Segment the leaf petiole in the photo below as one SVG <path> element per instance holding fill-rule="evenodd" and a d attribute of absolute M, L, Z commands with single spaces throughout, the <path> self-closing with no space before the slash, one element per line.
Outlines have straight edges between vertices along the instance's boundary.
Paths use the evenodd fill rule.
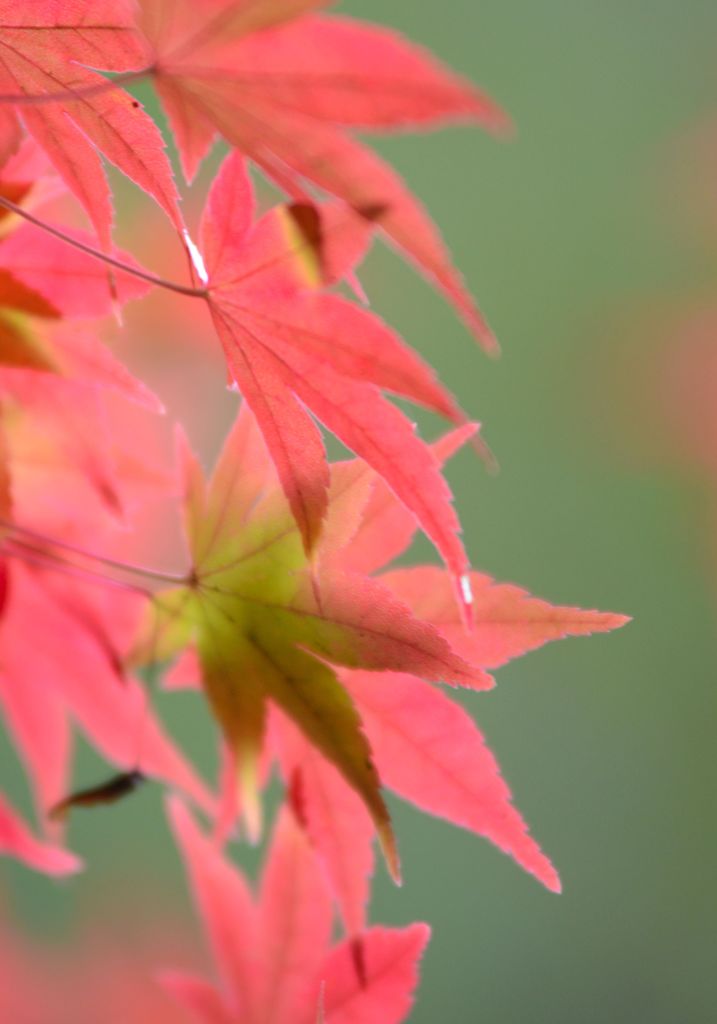
<path fill-rule="evenodd" d="M 113 90 L 128 83 L 140 81 L 152 75 L 154 71 L 153 65 L 140 69 L 121 73 L 110 79 L 103 79 L 92 84 L 75 89 L 68 88 L 46 93 L 19 93 L 15 94 L 5 93 L 0 93 L 0 104 L 10 104 L 20 106 L 41 106 L 59 102 L 71 102 L 102 94 Z"/>
<path fill-rule="evenodd" d="M 30 223 L 85 253 L 128 274 L 148 282 L 153 285 L 181 294 L 192 297 L 207 298 L 208 288 L 198 288 L 171 281 L 137 267 L 130 265 L 75 238 L 71 235 L 39 218 L 4 196 L 0 194 L 0 207 L 16 214 Z"/>
<path fill-rule="evenodd" d="M 37 531 L 16 524 L 0 518 L 0 529 L 8 531 L 11 544 L 26 549 L 34 555 L 64 564 L 79 571 L 93 573 L 99 575 L 96 570 L 89 570 L 84 567 L 75 565 L 62 556 L 35 545 L 48 545 L 106 567 L 142 577 L 149 580 L 171 585 L 187 585 L 190 579 L 186 576 L 158 571 L 135 564 L 97 554 L 65 541 L 61 541 Z M 12 536 L 13 532 L 22 536 Z"/>

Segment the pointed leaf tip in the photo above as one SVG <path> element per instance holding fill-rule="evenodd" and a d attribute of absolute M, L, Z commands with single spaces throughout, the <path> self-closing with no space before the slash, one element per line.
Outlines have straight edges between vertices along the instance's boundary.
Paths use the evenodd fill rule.
<path fill-rule="evenodd" d="M 396 886 L 401 887 L 403 883 L 401 865 L 397 842 L 390 818 L 385 822 L 380 824 L 377 828 L 377 833 L 381 849 L 386 862 L 387 868 L 392 879 Z"/>

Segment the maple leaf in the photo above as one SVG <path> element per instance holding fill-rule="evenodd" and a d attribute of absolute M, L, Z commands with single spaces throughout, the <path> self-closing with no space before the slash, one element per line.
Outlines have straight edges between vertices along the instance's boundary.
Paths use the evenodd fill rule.
<path fill-rule="evenodd" d="M 493 130 L 504 130 L 508 119 L 481 91 L 393 31 L 341 17 L 311 14 L 327 4 L 313 0 L 268 3 L 222 0 L 204 6 L 198 21 L 196 5 L 187 0 L 142 3 L 135 27 L 129 3 L 74 4 L 59 11 L 52 1 L 1 4 L 0 88 L 6 89 L 5 102 L 14 100 L 26 123 L 91 216 L 104 246 L 109 246 L 110 197 L 98 157 L 88 139 L 118 167 L 153 196 L 183 232 L 170 171 L 154 125 L 120 83 L 152 77 L 169 120 L 188 180 L 192 178 L 217 133 L 255 162 L 288 194 L 306 199 L 308 183 L 341 198 L 359 211 L 379 211 L 373 218 L 389 237 L 453 302 L 488 349 L 496 347 L 494 338 L 452 263 L 438 229 L 396 172 L 346 130 L 424 129 L 456 120 L 477 122 Z M 89 66 L 120 73 L 114 83 L 98 76 Z M 8 148 L 14 136 L 8 129 Z"/>
<path fill-rule="evenodd" d="M 328 477 L 320 434 L 303 407 L 307 405 L 330 430 L 385 477 L 402 501 L 412 510 L 457 577 L 466 570 L 465 554 L 457 537 L 458 523 L 450 503 L 450 494 L 433 455 L 417 437 L 404 416 L 381 396 L 379 389 L 388 389 L 462 423 L 466 417 L 428 368 L 381 321 L 338 296 L 306 291 L 307 285 L 341 276 L 361 252 L 366 231 L 358 220 L 331 208 L 309 233 L 291 210 L 274 210 L 252 227 L 253 195 L 243 160 L 237 153 L 225 161 L 211 188 L 200 232 L 208 275 L 208 303 L 234 380 L 258 419 L 308 551 L 315 547 L 326 512 Z"/>
<path fill-rule="evenodd" d="M 398 870 L 389 819 L 356 710 L 329 663 L 375 670 L 400 669 L 462 685 L 481 685 L 482 676 L 456 655 L 434 629 L 413 617 L 380 583 L 365 576 L 339 571 L 327 560 L 308 561 L 286 500 L 279 490 L 263 444 L 247 408 L 243 406 L 207 490 L 199 467 L 185 449 L 186 523 L 192 563 L 186 586 L 156 595 L 153 615 L 136 657 L 167 658 L 196 638 L 204 688 L 227 741 L 237 755 L 249 801 L 249 819 L 268 699 L 280 707 L 335 766 L 361 797 L 373 817 L 394 875 Z"/>
<path fill-rule="evenodd" d="M 552 890 L 561 887 L 555 868 L 528 834 L 525 823 L 510 802 L 510 792 L 500 776 L 497 764 L 472 720 L 434 688 L 405 673 L 373 678 L 369 673 L 341 672 L 341 679 L 353 696 L 372 747 L 381 779 L 390 788 L 423 809 L 487 837 Z M 551 640 L 617 629 L 629 621 L 627 616 L 551 605 L 510 584 L 498 584 L 485 574 L 471 573 L 465 578 L 471 594 L 469 630 L 448 575 L 438 567 L 422 566 L 385 572 L 379 578 L 421 618 L 432 623 L 474 668 L 480 689 L 495 685 L 488 671 Z M 368 853 L 367 822 L 358 817 L 354 799 L 340 779 L 332 778 L 330 766 L 317 764 L 294 734 L 279 722 L 279 754 L 287 784 L 299 789 L 307 830 L 329 870 L 347 927 L 356 929 L 364 919 L 360 893 L 366 893 L 372 862 Z M 341 490 L 340 518 L 348 507 L 361 509 L 330 554 L 336 565 L 354 572 L 374 572 L 405 551 L 415 534 L 415 521 L 368 467 L 347 463 L 334 465 L 337 492 Z M 434 447 L 439 459 L 447 458 L 467 439 L 465 428 L 446 436 Z"/>
<path fill-rule="evenodd" d="M 204 1024 L 260 1024 L 314 1024 L 320 1018 L 328 1024 L 344 1024 L 370 1020 L 376 1024 L 399 1024 L 409 1013 L 417 980 L 417 965 L 429 938 L 428 926 L 417 924 L 401 929 L 371 928 L 361 937 L 360 946 L 348 940 L 330 949 L 332 913 L 331 897 L 322 872 L 300 828 L 285 808 L 278 818 L 256 901 L 239 873 L 228 863 L 214 845 L 203 836 L 181 802 L 173 800 L 168 811 L 185 862 L 219 976 L 219 989 L 197 977 L 175 972 L 163 972 L 163 985 Z"/>
<path fill-rule="evenodd" d="M 489 349 L 496 343 L 452 263 L 436 226 L 393 169 L 345 131 L 346 127 L 384 130 L 417 126 L 423 129 L 454 120 L 472 120 L 494 129 L 504 129 L 507 119 L 484 94 L 393 31 L 345 18 L 310 14 L 321 3 L 217 3 L 198 25 L 195 6 L 186 0 L 161 4 L 143 3 L 140 23 L 150 44 L 152 77 L 174 132 L 187 177 L 191 179 L 216 132 L 248 156 L 291 195 L 306 196 L 305 181 L 345 200 L 357 210 L 382 209 L 376 221 L 389 237 L 456 305 L 474 331 Z"/>
<path fill-rule="evenodd" d="M 472 597 L 471 607 L 472 629 L 466 630 L 449 581 L 437 567 L 422 566 L 389 571 L 381 576 L 382 581 L 419 616 L 437 627 L 457 651 L 473 664 L 488 669 L 497 668 L 511 660 L 552 641 L 571 636 L 583 636 L 619 628 L 629 620 L 625 616 L 566 606 L 554 606 L 514 585 L 498 583 L 488 575 L 471 571 L 468 576 Z"/>
<path fill-rule="evenodd" d="M 178 195 L 159 130 L 140 103 L 122 89 L 112 86 L 92 66 L 111 71 L 142 67 L 145 54 L 133 26 L 133 4 L 114 0 L 93 0 L 92 4 L 77 2 L 21 2 L 2 0 L 0 7 L 0 91 L 5 104 L 13 103 L 30 135 L 40 144 L 69 188 L 86 210 L 104 250 L 111 250 L 112 200 L 100 153 L 157 201 L 180 233 L 186 230 L 178 207 Z M 7 118 L 10 107 L 6 106 L 3 115 Z"/>
<path fill-rule="evenodd" d="M 415 434 L 413 425 L 381 395 L 382 388 L 419 403 L 458 423 L 467 423 L 466 415 L 425 364 L 376 317 L 341 298 L 315 289 L 343 278 L 365 250 L 371 232 L 364 219 L 337 205 L 279 207 L 253 224 L 253 193 L 242 157 L 235 153 L 225 161 L 210 191 L 201 225 L 205 285 L 197 288 L 168 282 L 131 264 L 93 253 L 145 281 L 161 285 L 206 301 L 225 353 L 230 375 L 256 413 L 309 552 L 318 540 L 327 508 L 328 471 L 320 432 L 306 410 L 307 405 L 330 430 L 384 476 L 422 525 L 459 582 L 468 566 L 449 489 L 441 476 L 435 458 Z M 16 204 L 0 199 L 6 206 L 87 255 L 93 252 L 73 235 L 28 215 Z M 19 273 L 35 285 L 42 275 L 20 261 Z"/>
<path fill-rule="evenodd" d="M 419 403 L 458 423 L 467 423 L 466 415 L 425 364 L 377 318 L 340 297 L 315 290 L 343 278 L 364 252 L 371 232 L 365 218 L 332 204 L 318 209 L 302 204 L 274 210 L 253 225 L 253 192 L 242 158 L 236 153 L 225 161 L 210 191 L 201 225 L 204 287 L 183 287 L 145 272 L 132 263 L 94 253 L 145 283 L 154 282 L 206 301 L 226 355 L 230 375 L 255 412 L 268 443 L 308 552 L 316 545 L 327 509 L 328 473 L 321 436 L 305 405 L 345 443 L 382 474 L 419 520 L 459 582 L 468 566 L 449 490 L 431 453 L 414 434 L 414 426 L 381 395 L 382 388 Z M 32 256 L 20 255 L 11 242 L 6 244 L 8 266 L 23 288 L 38 289 L 46 301 L 55 297 L 42 283 L 45 271 L 57 255 L 52 247 L 33 264 Z M 59 229 L 24 212 L 19 205 L 0 199 L 6 206 L 80 251 L 80 265 L 67 273 L 70 280 L 85 273 L 83 259 L 94 252 L 73 233 Z M 74 312 L 85 313 L 92 297 L 82 290 L 79 304 L 66 295 L 59 302 Z M 17 304 L 29 307 L 24 293 Z"/>
<path fill-rule="evenodd" d="M 359 935 L 365 928 L 370 882 L 374 866 L 373 846 L 374 828 L 370 817 L 356 794 L 345 783 L 332 764 L 326 761 L 285 718 L 275 714 L 272 719 L 272 745 L 276 751 L 294 812 L 304 829 L 315 853 L 324 866 L 348 934 Z"/>
<path fill-rule="evenodd" d="M 487 837 L 553 890 L 560 888 L 555 869 L 529 834 L 479 730 L 464 712 L 425 680 L 447 682 L 479 690 L 495 685 L 487 669 L 560 636 L 615 629 L 627 621 L 623 616 L 555 607 L 474 573 L 473 633 L 466 630 L 447 573 L 435 567 L 396 570 L 376 579 L 365 575 L 399 553 L 412 539 L 416 523 L 373 470 L 357 460 L 333 464 L 329 518 L 313 562 L 309 563 L 255 426 L 244 405 L 207 489 L 197 465 L 185 451 L 185 513 L 192 560 L 187 587 L 159 594 L 135 656 L 166 659 L 195 643 L 199 662 L 184 660 L 174 673 L 173 685 L 184 684 L 198 674 L 228 743 L 238 759 L 243 813 L 250 828 L 258 828 L 257 786 L 266 773 L 257 768 L 262 746 L 276 752 L 297 815 L 326 866 L 349 931 L 356 933 L 364 926 L 373 829 L 377 827 L 395 871 L 393 844 L 377 779 L 421 807 Z M 436 458 L 447 458 L 470 433 L 463 427 L 436 445 Z M 357 772 L 357 750 L 375 760 L 377 772 Z M 267 700 L 273 708 L 265 740 Z"/>

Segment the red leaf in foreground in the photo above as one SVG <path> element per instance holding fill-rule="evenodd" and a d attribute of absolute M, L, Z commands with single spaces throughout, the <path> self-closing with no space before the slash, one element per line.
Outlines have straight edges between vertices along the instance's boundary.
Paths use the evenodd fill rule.
<path fill-rule="evenodd" d="M 171 992 L 209 1024 L 269 1024 L 315 1024 L 321 990 L 325 992 L 325 1024 L 356 1024 L 370 1019 L 373 1024 L 401 1024 L 409 1011 L 418 977 L 417 964 L 428 939 L 427 926 L 415 925 L 403 930 L 371 928 L 361 938 L 362 976 L 357 973 L 355 952 L 348 942 L 331 949 L 331 898 L 316 860 L 303 833 L 285 808 L 279 815 L 256 904 L 239 874 L 200 832 L 183 806 L 176 800 L 169 806 L 173 827 L 193 883 L 196 902 L 205 924 L 221 977 L 221 988 L 215 997 L 203 982 L 172 973 L 163 976 Z"/>
<path fill-rule="evenodd" d="M 81 3 L 23 2 L 4 0 L 0 5 L 0 91 L 7 97 L 15 97 L 25 126 L 44 150 L 67 185 L 87 211 L 104 249 L 110 249 L 111 197 L 100 153 L 157 201 L 180 232 L 184 229 L 175 184 L 159 129 L 134 98 L 121 89 L 113 86 L 89 67 L 122 70 L 142 68 L 146 54 L 133 26 L 131 5 L 100 0 L 89 5 Z"/>
<path fill-rule="evenodd" d="M 469 662 L 487 668 L 497 668 L 509 661 L 549 642 L 571 636 L 578 636 L 611 631 L 624 625 L 630 620 L 627 616 L 577 608 L 553 605 L 512 584 L 500 584 L 487 575 L 473 572 L 469 577 L 473 597 L 472 606 L 473 628 L 468 632 L 464 628 L 450 584 L 439 568 L 423 566 L 413 568 L 394 570 L 381 577 L 383 582 L 420 617 L 433 623 Z"/>
<path fill-rule="evenodd" d="M 244 35 L 232 50 L 238 59 L 232 71 L 244 90 L 285 110 L 295 110 L 326 122 L 367 128 L 392 129 L 431 126 L 451 120 L 476 122 L 497 130 L 507 127 L 507 118 L 497 105 L 467 80 L 453 73 L 428 52 L 390 29 L 341 16 L 317 16 L 299 19 L 270 33 Z"/>
<path fill-rule="evenodd" d="M 187 456 L 185 511 L 192 564 L 184 587 L 163 593 L 144 631 L 164 637 L 160 657 L 171 658 L 196 641 L 200 663 L 185 655 L 178 662 L 176 682 L 191 682 L 199 675 L 226 740 L 241 763 L 252 765 L 249 787 L 242 774 L 242 802 L 256 807 L 260 773 L 255 768 L 266 746 L 278 757 L 294 811 L 326 872 L 349 932 L 356 934 L 363 927 L 368 877 L 372 868 L 370 815 L 393 871 L 396 867 L 395 848 L 380 783 L 424 808 L 487 837 L 550 888 L 559 888 L 556 872 L 529 835 L 478 729 L 464 712 L 423 679 L 483 690 L 495 684 L 485 668 L 564 634 L 614 629 L 627 621 L 620 616 L 555 607 L 475 574 L 474 632 L 465 630 L 447 572 L 431 567 L 390 572 L 377 579 L 343 565 L 379 565 L 409 542 L 414 528 L 409 515 L 371 468 L 356 461 L 333 465 L 327 526 L 313 561 L 309 562 L 248 409 L 244 405 L 208 487 L 194 461 Z M 436 444 L 436 457 L 447 458 L 471 432 L 462 428 Z M 267 703 L 277 710 L 269 736 L 265 736 Z M 151 659 L 149 655 L 139 642 L 136 656 Z M 231 823 L 222 819 L 221 835 Z"/>
<path fill-rule="evenodd" d="M 314 850 L 326 869 L 347 930 L 352 934 L 359 934 L 365 926 L 369 892 L 369 881 L 374 868 L 373 845 L 374 828 L 370 818 L 357 795 L 348 787 L 337 770 L 307 743 L 288 721 L 277 715 L 275 719 L 280 760 L 296 816 L 304 828 Z"/>
<path fill-rule="evenodd" d="M 457 577 L 463 574 L 467 565 L 449 492 L 433 454 L 415 435 L 413 427 L 399 411 L 385 400 L 377 388 L 384 387 L 462 422 L 466 418 L 423 363 L 377 320 L 337 296 L 306 295 L 303 289 L 323 273 L 322 266 L 358 232 L 362 236 L 365 228 L 347 213 L 327 230 L 317 251 L 315 240 L 278 210 L 267 216 L 251 230 L 252 193 L 241 157 L 235 155 L 225 162 L 212 187 L 202 225 L 202 241 L 210 259 L 209 303 L 231 373 L 256 416 L 270 450 L 308 551 L 315 546 L 326 511 L 328 478 L 320 436 L 303 407 L 309 407 L 324 424 L 383 477 L 418 520 Z"/>
<path fill-rule="evenodd" d="M 259 819 L 250 811 L 256 804 L 257 766 L 263 744 L 266 703 L 271 702 L 295 722 L 309 742 L 331 761 L 362 799 L 374 820 L 392 873 L 398 877 L 398 862 L 390 822 L 357 712 L 332 666 L 384 671 L 401 669 L 456 685 L 480 688 L 491 680 L 457 655 L 433 627 L 419 620 L 377 580 L 339 570 L 330 555 L 309 562 L 277 480 L 259 469 L 245 475 L 231 455 L 249 449 L 258 467 L 258 437 L 251 443 L 250 413 L 244 406 L 207 489 L 195 461 L 185 452 L 185 513 L 192 564 L 181 585 L 157 595 L 134 655 L 141 661 L 172 657 L 193 640 L 197 643 L 203 687 L 226 740 L 238 762 L 246 820 L 255 830 Z M 337 543 L 335 530 L 329 540 Z"/>
<path fill-rule="evenodd" d="M 306 1006 L 313 1006 L 316 998 L 316 976 L 321 975 L 325 953 L 331 941 L 332 905 L 324 877 L 304 835 L 289 811 L 284 809 L 280 814 L 275 825 L 271 847 L 263 869 L 260 891 L 261 922 L 258 933 L 259 961 L 257 1004 L 266 1019 L 288 1024 L 306 1015 Z"/>
<path fill-rule="evenodd" d="M 377 128 L 431 127 L 453 120 L 469 120 L 502 130 L 507 119 L 483 93 L 394 32 L 344 18 L 316 16 L 295 19 L 296 14 L 319 5 L 310 3 L 272 5 L 259 20 L 225 3 L 198 28 L 194 8 L 187 0 L 175 0 L 158 12 L 146 12 L 144 27 L 154 52 L 155 82 L 176 137 L 187 176 L 192 178 L 216 131 L 295 196 L 304 194 L 305 180 L 345 200 L 358 211 L 383 209 L 377 221 L 390 238 L 455 303 L 486 347 L 494 347 L 495 341 L 451 261 L 436 226 L 396 173 L 344 130 L 346 126 Z"/>
<path fill-rule="evenodd" d="M 258 344 L 240 321 L 228 318 L 220 307 L 214 307 L 213 318 L 224 347 L 230 372 L 257 419 L 275 464 L 307 551 L 311 551 L 319 539 L 327 506 L 328 471 L 322 438 L 316 426 L 285 380 L 281 365 L 264 346 Z"/>
<path fill-rule="evenodd" d="M 430 938 L 430 929 L 426 924 L 417 923 L 403 929 L 371 928 L 361 940 L 365 976 L 363 980 L 358 976 L 351 944 L 345 941 L 329 955 L 326 966 L 325 1017 L 327 1024 L 362 1024 L 367 1021 L 383 1024 L 398 1024 L 405 1019 L 412 1006 L 412 996 L 418 981 L 418 965 Z"/>
<path fill-rule="evenodd" d="M 375 677 L 368 673 L 350 673 L 344 678 L 356 701 L 377 761 L 378 770 L 385 783 L 399 795 L 425 810 L 485 836 L 553 891 L 561 891 L 556 870 L 528 833 L 527 825 L 512 804 L 509 789 L 500 776 L 497 763 L 469 715 L 435 688 L 410 675 L 396 674 Z"/>
<path fill-rule="evenodd" d="M 359 213 L 368 212 L 389 237 L 454 303 L 486 347 L 495 348 L 494 338 L 452 263 L 438 229 L 395 171 L 346 132 L 347 127 L 398 129 L 412 126 L 431 127 L 455 120 L 469 120 L 502 130 L 507 119 L 483 93 L 394 32 L 345 18 L 319 16 L 297 17 L 323 3 L 215 4 L 198 24 L 196 6 L 187 0 L 173 0 L 158 6 L 144 5 L 138 31 L 133 31 L 129 4 L 64 13 L 62 31 L 51 3 L 0 5 L 3 46 L 0 50 L 0 88 L 16 98 L 24 119 L 69 186 L 87 208 L 105 247 L 109 245 L 110 195 L 95 146 L 158 201 L 182 231 L 171 173 L 155 126 L 132 97 L 87 68 L 91 48 L 91 66 L 124 72 L 124 80 L 152 76 L 175 134 L 186 175 L 191 179 L 217 131 L 293 195 L 306 198 L 305 181 L 343 199 Z"/>
<path fill-rule="evenodd" d="M 253 935 L 256 944 L 256 911 L 248 888 L 243 878 L 225 859 L 213 843 L 201 833 L 185 806 L 175 798 L 169 804 L 169 814 L 176 841 L 181 850 L 199 914 L 202 919 L 210 949 L 220 976 L 224 996 L 234 1014 L 244 1013 L 250 1020 L 257 980 L 258 958 L 252 944 L 247 942 L 247 936 Z"/>
<path fill-rule="evenodd" d="M 358 508 L 358 520 L 353 524 L 351 533 L 346 535 L 341 550 L 334 552 L 340 566 L 347 571 L 367 574 L 381 568 L 404 553 L 414 538 L 418 525 L 415 518 L 405 507 L 398 503 L 387 484 L 367 467 L 355 462 L 333 465 L 333 478 L 339 487 L 339 476 L 346 473 L 347 467 L 352 467 L 352 480 L 341 483 L 342 495 L 341 515 L 344 520 L 349 516 L 348 508 Z M 441 438 L 430 447 L 441 466 L 465 444 L 473 439 L 478 429 L 478 424 L 466 424 Z"/>

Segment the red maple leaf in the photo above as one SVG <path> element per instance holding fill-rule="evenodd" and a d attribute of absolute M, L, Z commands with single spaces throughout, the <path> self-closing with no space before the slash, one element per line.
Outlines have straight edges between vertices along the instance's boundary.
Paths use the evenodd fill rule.
<path fill-rule="evenodd" d="M 187 176 L 191 178 L 216 132 L 249 157 L 292 196 L 306 197 L 305 182 L 342 198 L 357 210 L 380 209 L 377 222 L 390 239 L 448 295 L 489 348 L 495 342 L 451 262 L 437 228 L 394 170 L 345 129 L 391 130 L 418 127 L 423 129 L 456 120 L 475 121 L 491 128 L 505 128 L 506 119 L 493 102 L 468 82 L 443 67 L 434 57 L 387 29 L 336 16 L 310 15 L 311 10 L 328 5 L 310 0 L 291 3 L 215 2 L 198 24 L 195 6 L 188 0 L 175 0 L 160 7 L 145 2 L 140 23 L 150 44 L 150 70 L 173 129 Z"/>
<path fill-rule="evenodd" d="M 140 651 L 164 659 L 196 641 L 200 664 L 183 662 L 171 682 L 186 682 L 199 675 L 238 764 L 243 810 L 251 828 L 256 828 L 255 791 L 266 771 L 256 763 L 266 743 L 279 760 L 297 814 L 326 865 L 349 930 L 359 931 L 364 919 L 374 824 L 395 869 L 386 813 L 376 787 L 379 781 L 423 808 L 488 837 L 553 890 L 560 886 L 553 866 L 531 838 L 479 730 L 465 713 L 425 679 L 483 690 L 495 685 L 487 670 L 559 636 L 615 629 L 626 621 L 622 616 L 551 606 L 514 587 L 496 585 L 485 577 L 474 575 L 473 631 L 466 630 L 446 572 L 429 567 L 368 576 L 411 542 L 416 522 L 375 473 L 359 460 L 332 465 L 329 516 L 312 565 L 307 563 L 260 437 L 244 407 L 206 491 L 198 467 L 188 461 L 185 511 L 192 561 L 184 588 L 159 594 Z M 463 428 L 437 446 L 437 456 L 446 457 L 468 434 Z M 267 700 L 273 707 L 268 734 L 264 715 Z"/>
<path fill-rule="evenodd" d="M 338 296 L 306 291 L 309 285 L 340 276 L 361 251 L 365 232 L 359 221 L 331 208 L 309 233 L 291 209 L 279 208 L 252 225 L 253 194 L 243 161 L 235 154 L 224 163 L 210 191 L 200 233 L 208 274 L 208 303 L 234 380 L 257 417 L 308 551 L 314 548 L 327 510 L 328 473 L 321 438 L 305 407 L 381 474 L 415 515 L 457 576 L 466 570 L 466 557 L 456 535 L 459 525 L 450 504 L 450 494 L 433 455 L 415 435 L 412 425 L 380 395 L 380 388 L 390 390 L 461 422 L 466 418 L 429 369 L 378 318 Z"/>
<path fill-rule="evenodd" d="M 397 1024 L 407 1018 L 417 980 L 417 964 L 429 938 L 429 928 L 418 923 L 404 929 L 371 928 L 361 937 L 360 945 L 349 940 L 331 948 L 332 899 L 322 872 L 302 831 L 286 809 L 279 815 L 268 859 L 264 868 L 258 899 L 254 899 L 242 876 L 201 833 L 182 804 L 175 800 L 170 806 L 171 821 L 191 879 L 198 910 L 203 920 L 220 982 L 216 987 L 197 977 L 175 972 L 164 972 L 163 981 L 176 998 L 206 1024 L 253 1024 L 270 1020 L 275 1024 L 341 1024 L 369 1020 L 376 1024 Z"/>
<path fill-rule="evenodd" d="M 425 406 L 460 424 L 468 419 L 432 372 L 402 340 L 376 317 L 339 296 L 318 290 L 346 275 L 365 250 L 371 230 L 365 219 L 338 205 L 278 207 L 253 224 L 253 192 L 242 158 L 236 153 L 225 161 L 210 190 L 200 229 L 205 283 L 200 287 L 177 285 L 145 272 L 129 261 L 112 259 L 124 272 L 206 301 L 224 350 L 231 377 L 252 407 L 259 422 L 308 551 L 316 545 L 326 515 L 328 474 L 321 435 L 306 408 L 381 474 L 422 525 L 459 581 L 468 566 L 450 493 L 431 451 L 417 438 L 409 421 L 381 395 L 385 389 Z M 0 201 L 63 241 L 87 253 L 92 252 L 74 233 L 48 224 L 0 197 Z M 16 274 L 37 289 L 42 273 L 33 271 L 32 259 L 24 257 Z M 54 257 L 52 244 L 39 262 L 44 266 Z M 8 265 L 12 268 L 16 254 L 11 250 Z"/>
<path fill-rule="evenodd" d="M 292 196 L 306 199 L 309 184 L 340 197 L 359 211 L 372 210 L 381 229 L 456 305 L 488 349 L 496 346 L 492 335 L 453 265 L 437 227 L 394 170 L 353 137 L 352 130 L 425 129 L 453 121 L 472 121 L 502 131 L 508 122 L 498 107 L 472 84 L 441 65 L 432 55 L 387 29 L 341 17 L 311 14 L 328 3 L 316 1 L 213 0 L 200 10 L 188 0 L 143 4 L 135 26 L 130 3 L 57 4 L 51 0 L 0 4 L 0 85 L 5 103 L 15 103 L 26 124 L 90 214 L 104 246 L 109 246 L 110 196 L 94 146 L 158 201 L 181 230 L 171 174 L 154 124 L 120 84 L 151 77 L 167 114 L 189 180 L 217 134 L 248 156 Z M 113 82 L 100 77 L 94 68 L 121 73 Z M 6 126 L 7 147 L 12 146 L 12 125 Z"/>
<path fill-rule="evenodd" d="M 7 120 L 14 105 L 27 131 L 43 148 L 68 187 L 86 209 L 104 250 L 111 250 L 112 201 L 100 154 L 156 199 L 180 232 L 184 230 L 175 183 L 159 129 L 137 101 L 121 88 L 107 88 L 106 80 L 91 68 L 96 67 L 116 71 L 143 64 L 143 51 L 133 27 L 133 5 L 125 0 L 95 0 L 91 2 L 20 2 L 4 0 L 0 3 L 0 89 L 6 139 L 12 140 L 14 125 Z"/>

